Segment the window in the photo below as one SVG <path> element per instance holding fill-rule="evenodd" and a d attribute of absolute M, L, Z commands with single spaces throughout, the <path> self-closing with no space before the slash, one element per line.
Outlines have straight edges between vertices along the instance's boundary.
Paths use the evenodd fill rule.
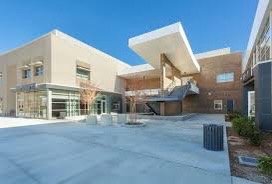
<path fill-rule="evenodd" d="M 214 100 L 214 110 L 222 110 L 223 105 L 222 104 L 222 100 Z"/>
<path fill-rule="evenodd" d="M 76 76 L 79 78 L 87 80 L 90 80 L 90 70 L 89 69 L 77 66 L 76 72 Z"/>
<path fill-rule="evenodd" d="M 22 78 L 24 79 L 32 77 L 31 76 L 31 70 L 29 69 L 24 69 L 22 72 Z"/>
<path fill-rule="evenodd" d="M 234 72 L 229 72 L 231 73 L 224 73 L 217 75 L 216 82 L 217 80 L 217 83 L 231 82 L 234 81 Z"/>
<path fill-rule="evenodd" d="M 114 112 L 118 112 L 120 109 L 120 102 L 114 102 L 112 105 L 112 109 Z"/>
<path fill-rule="evenodd" d="M 43 75 L 44 69 L 44 67 L 42 66 L 36 66 L 35 69 L 35 76 L 39 76 Z"/>
<path fill-rule="evenodd" d="M 4 73 L 0 72 L 0 80 L 3 79 L 3 74 Z"/>

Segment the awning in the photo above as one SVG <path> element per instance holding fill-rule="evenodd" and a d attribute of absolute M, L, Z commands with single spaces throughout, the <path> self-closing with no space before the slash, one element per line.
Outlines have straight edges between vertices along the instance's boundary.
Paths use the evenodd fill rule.
<path fill-rule="evenodd" d="M 156 69 L 160 69 L 160 55 L 165 54 L 175 67 L 181 71 L 181 74 L 187 74 L 196 73 L 200 72 L 200 67 L 192 51 L 184 31 L 180 22 L 173 24 L 154 31 L 143 34 L 129 39 L 129 47 L 140 56 L 147 62 Z"/>

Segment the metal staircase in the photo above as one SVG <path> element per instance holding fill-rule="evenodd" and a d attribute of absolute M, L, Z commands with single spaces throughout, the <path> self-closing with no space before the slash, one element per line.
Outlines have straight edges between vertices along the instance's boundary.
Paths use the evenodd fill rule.
<path fill-rule="evenodd" d="M 149 101 L 149 104 L 147 101 L 145 104 L 150 110 L 152 112 L 156 115 L 159 115 L 159 111 L 158 113 Z"/>
<path fill-rule="evenodd" d="M 197 86 L 194 84 L 190 82 L 189 81 L 186 85 L 180 86 L 175 86 L 170 92 L 169 89 L 167 89 L 160 94 L 161 95 L 149 97 L 147 100 L 149 102 L 157 102 L 174 101 L 181 101 L 188 95 L 199 94 L 199 90 Z"/>

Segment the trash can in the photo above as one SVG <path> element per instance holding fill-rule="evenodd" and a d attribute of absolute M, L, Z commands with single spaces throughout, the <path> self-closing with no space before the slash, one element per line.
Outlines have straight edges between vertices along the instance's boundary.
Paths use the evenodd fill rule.
<path fill-rule="evenodd" d="M 209 124 L 204 124 L 203 127 L 203 144 L 205 149 L 213 151 L 223 151 L 224 149 L 224 148 L 223 141 L 224 143 L 223 136 L 224 132 L 223 129 L 223 125 Z"/>

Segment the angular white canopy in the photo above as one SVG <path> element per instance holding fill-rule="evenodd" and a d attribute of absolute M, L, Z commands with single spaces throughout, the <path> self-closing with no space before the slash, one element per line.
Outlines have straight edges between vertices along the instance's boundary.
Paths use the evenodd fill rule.
<path fill-rule="evenodd" d="M 180 70 L 182 74 L 186 74 L 197 73 L 200 71 L 200 67 L 192 51 L 184 31 L 180 22 L 158 29 L 154 31 L 143 34 L 129 39 L 129 47 L 140 56 L 147 62 L 156 69 L 160 69 L 160 55 L 165 54 L 175 67 Z"/>

